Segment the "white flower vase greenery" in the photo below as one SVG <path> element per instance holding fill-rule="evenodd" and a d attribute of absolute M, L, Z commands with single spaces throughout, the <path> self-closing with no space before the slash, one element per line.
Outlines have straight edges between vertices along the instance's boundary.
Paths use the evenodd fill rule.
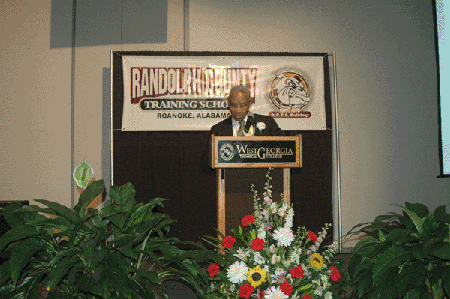
<path fill-rule="evenodd" d="M 233 230 L 231 235 L 221 235 L 222 240 L 209 236 L 204 240 L 212 244 L 217 244 L 218 249 L 224 253 L 222 257 L 209 265 L 208 270 L 210 281 L 207 289 L 203 295 L 207 298 L 227 298 L 288 299 L 333 298 L 332 283 L 340 279 L 340 273 L 336 267 L 330 266 L 330 262 L 337 249 L 336 241 L 322 250 L 320 246 L 324 239 L 331 224 L 327 224 L 318 235 L 300 226 L 294 234 L 293 225 L 294 209 L 284 202 L 278 203 L 272 201 L 272 193 L 271 178 L 269 169 L 262 202 L 253 186 L 255 212 L 242 218 L 242 224 L 237 231 Z"/>

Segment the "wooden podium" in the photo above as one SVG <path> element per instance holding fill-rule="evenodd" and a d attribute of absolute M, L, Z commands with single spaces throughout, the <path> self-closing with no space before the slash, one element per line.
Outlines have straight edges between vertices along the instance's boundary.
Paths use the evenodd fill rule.
<path fill-rule="evenodd" d="M 250 185 L 254 184 L 258 193 L 258 197 L 262 199 L 268 168 L 274 168 L 271 173 L 272 181 L 272 193 L 274 202 L 281 200 L 281 192 L 286 203 L 290 205 L 290 168 L 297 168 L 302 167 L 302 158 L 301 135 L 286 137 L 251 136 L 247 137 L 217 136 L 212 135 L 210 147 L 210 167 L 216 169 L 217 181 L 217 207 L 218 231 L 225 235 L 229 234 L 231 228 L 237 228 L 240 224 L 242 217 L 253 212 L 253 195 Z"/>

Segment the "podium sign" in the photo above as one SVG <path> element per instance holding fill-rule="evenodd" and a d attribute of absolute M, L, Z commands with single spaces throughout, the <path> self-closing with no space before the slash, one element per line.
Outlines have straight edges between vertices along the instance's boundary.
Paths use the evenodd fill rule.
<path fill-rule="evenodd" d="M 265 137 L 261 136 L 253 137 L 221 137 L 213 136 L 211 145 L 212 149 L 212 155 L 211 168 L 218 168 L 295 168 L 302 167 L 301 154 L 301 136 L 283 137 Z"/>

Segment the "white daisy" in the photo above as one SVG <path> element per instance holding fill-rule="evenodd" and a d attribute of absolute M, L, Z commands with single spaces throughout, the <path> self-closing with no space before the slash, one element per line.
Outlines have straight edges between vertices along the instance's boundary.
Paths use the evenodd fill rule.
<path fill-rule="evenodd" d="M 293 209 L 289 209 L 287 213 L 285 225 L 284 226 L 288 228 L 291 228 L 293 225 L 293 219 L 294 213 Z"/>
<path fill-rule="evenodd" d="M 322 286 L 321 288 L 320 286 L 318 287 L 314 290 L 314 294 L 318 296 L 322 296 L 323 292 Z"/>
<path fill-rule="evenodd" d="M 232 254 L 236 257 L 243 261 L 247 261 L 247 257 L 248 253 L 247 254 L 244 250 L 243 251 L 240 247 L 235 254 Z"/>
<path fill-rule="evenodd" d="M 301 252 L 302 252 L 300 248 L 296 253 L 295 251 L 291 253 L 290 259 L 291 263 L 295 264 L 299 264 L 300 256 Z"/>
<path fill-rule="evenodd" d="M 288 295 L 286 295 L 281 291 L 279 287 L 275 288 L 274 287 L 270 287 L 264 294 L 264 298 L 267 299 L 287 299 L 288 297 Z"/>
<path fill-rule="evenodd" d="M 332 293 L 330 292 L 328 292 L 326 293 L 324 298 L 327 299 L 332 299 Z"/>
<path fill-rule="evenodd" d="M 314 291 L 314 294 L 320 296 L 322 296 L 324 288 L 323 287 L 320 280 L 312 280 L 312 283 L 317 285 Z"/>
<path fill-rule="evenodd" d="M 285 216 L 286 211 L 287 207 L 287 206 L 284 202 L 283 204 L 278 210 L 278 215 L 281 217 Z"/>
<path fill-rule="evenodd" d="M 229 266 L 229 267 L 227 271 L 227 276 L 229 280 L 233 283 L 241 284 L 247 277 L 248 268 L 245 263 L 241 261 L 238 261 Z"/>
<path fill-rule="evenodd" d="M 270 210 L 272 214 L 276 214 L 277 212 L 277 205 L 274 201 L 270 206 Z"/>
<path fill-rule="evenodd" d="M 269 251 L 272 253 L 276 253 L 277 248 L 276 247 L 273 243 L 269 248 Z"/>
<path fill-rule="evenodd" d="M 272 264 L 275 264 L 281 261 L 281 257 L 274 254 L 271 259 Z"/>
<path fill-rule="evenodd" d="M 278 229 L 274 232 L 273 238 L 278 241 L 278 246 L 282 246 L 286 247 L 290 246 L 290 245 L 294 239 L 294 236 L 290 228 L 283 227 Z"/>
<path fill-rule="evenodd" d="M 288 266 L 292 263 L 291 262 L 290 260 L 285 260 L 284 262 L 283 260 L 283 265 L 286 267 L 290 267 Z"/>
<path fill-rule="evenodd" d="M 258 231 L 258 233 L 257 238 L 265 240 L 266 236 L 266 229 L 265 231 L 264 227 L 261 227 Z"/>
<path fill-rule="evenodd" d="M 265 264 L 265 260 L 263 256 L 258 252 L 255 252 L 254 255 L 254 263 L 258 265 L 262 265 Z"/>
<path fill-rule="evenodd" d="M 287 274 L 283 269 L 279 268 L 277 268 L 275 272 L 275 274 L 271 275 L 273 282 L 278 283 L 284 283 L 282 282 L 286 281 L 286 274 Z"/>

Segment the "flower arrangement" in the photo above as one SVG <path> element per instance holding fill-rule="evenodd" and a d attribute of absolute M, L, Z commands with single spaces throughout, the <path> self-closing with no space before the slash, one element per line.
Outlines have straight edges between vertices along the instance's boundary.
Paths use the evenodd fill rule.
<path fill-rule="evenodd" d="M 331 224 L 327 224 L 318 235 L 300 226 L 294 235 L 293 228 L 294 209 L 282 201 L 281 203 L 272 202 L 272 191 L 270 169 L 266 176 L 267 180 L 262 204 L 257 192 L 251 187 L 254 194 L 254 213 L 242 218 L 242 224 L 237 231 L 233 230 L 230 235 L 225 236 L 221 234 L 222 240 L 210 236 L 207 241 L 212 244 L 219 243 L 218 247 L 223 253 L 223 258 L 211 263 L 208 268 L 210 282 L 205 293 L 206 298 L 222 298 L 293 299 L 332 298 L 331 283 L 340 279 L 340 274 L 336 267 L 330 266 L 330 261 L 337 249 L 337 242 L 333 243 L 324 250 L 319 250 L 320 246 L 324 239 Z"/>

